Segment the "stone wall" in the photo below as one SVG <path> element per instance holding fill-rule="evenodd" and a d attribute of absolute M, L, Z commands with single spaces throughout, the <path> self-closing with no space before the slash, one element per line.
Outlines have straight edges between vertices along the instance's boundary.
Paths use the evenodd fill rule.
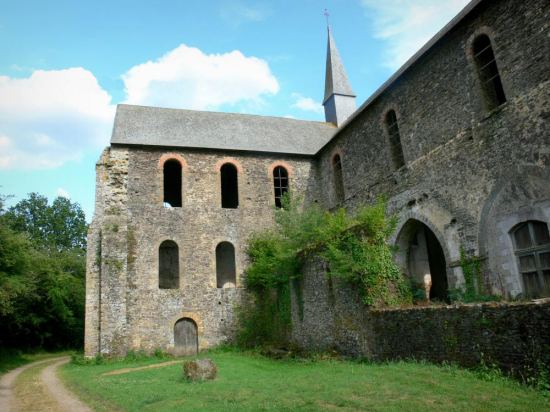
<path fill-rule="evenodd" d="M 362 203 L 368 203 L 380 195 L 389 196 L 389 210 L 398 215 L 400 221 L 394 242 L 399 243 L 399 231 L 411 218 L 424 223 L 437 237 L 445 253 L 449 287 L 458 287 L 464 280 L 459 266 L 460 248 L 483 259 L 486 285 L 490 292 L 514 296 L 523 291 L 508 230 L 524 220 L 540 220 L 550 224 L 550 138 L 548 132 L 550 109 L 549 89 L 550 47 L 546 34 L 550 27 L 550 11 L 545 0 L 503 0 L 483 2 L 424 54 L 380 95 L 352 119 L 318 155 L 319 186 L 327 189 L 323 204 L 329 209 L 338 206 L 335 196 L 331 160 L 335 153 L 340 153 L 344 177 L 345 195 L 344 207 L 353 208 Z M 485 109 L 471 52 L 471 44 L 475 36 L 486 32 L 491 39 L 507 99 L 506 103 L 491 111 Z M 385 115 L 391 108 L 396 112 L 406 165 L 397 170 L 393 169 L 388 135 L 384 122 Z M 402 269 L 408 271 L 404 255 Z"/>
<path fill-rule="evenodd" d="M 223 342 L 232 333 L 234 308 L 243 295 L 242 274 L 246 264 L 246 242 L 252 232 L 273 226 L 274 194 L 272 171 L 277 164 L 286 167 L 290 178 L 290 190 L 296 193 L 315 193 L 311 159 L 303 157 L 191 150 L 113 146 L 105 151 L 97 166 L 96 214 L 90 230 L 88 258 L 86 335 L 86 354 L 123 354 L 128 350 L 172 350 L 174 346 L 174 323 L 182 317 L 192 318 L 198 328 L 198 342 L 201 349 Z M 158 278 L 158 252 L 160 244 L 166 240 L 175 241 L 179 250 L 180 286 L 176 289 L 160 289 Z M 177 158 L 183 166 L 182 207 L 167 208 L 163 206 L 163 161 Z M 231 242 L 235 247 L 237 279 L 237 288 L 216 288 L 216 246 L 223 241 Z M 220 168 L 226 161 L 238 167 L 239 208 L 234 209 L 221 208 Z"/>
<path fill-rule="evenodd" d="M 349 356 L 364 357 L 374 360 L 421 359 L 436 362 L 454 362 L 464 366 L 478 366 L 482 359 L 489 364 L 495 363 L 505 369 L 525 373 L 527 369 L 539 367 L 536 362 L 543 362 L 550 368 L 550 299 L 541 300 L 527 303 L 493 303 L 452 306 L 432 306 L 401 309 L 369 310 L 361 301 L 356 289 L 340 281 L 328 278 L 323 264 L 317 260 L 311 260 L 306 264 L 302 283 L 292 285 L 292 339 L 295 344 L 310 350 L 325 350 L 334 349 Z M 301 292 L 296 293 L 296 287 L 301 287 Z"/>

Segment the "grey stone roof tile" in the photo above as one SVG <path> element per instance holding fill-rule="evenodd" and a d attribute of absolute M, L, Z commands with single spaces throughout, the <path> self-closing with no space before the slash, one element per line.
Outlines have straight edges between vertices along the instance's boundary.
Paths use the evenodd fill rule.
<path fill-rule="evenodd" d="M 121 104 L 117 106 L 111 144 L 140 145 L 199 148 L 267 152 L 306 155 L 313 155 L 330 140 L 336 131 L 336 127 L 329 123 L 298 120 L 285 118 L 240 114 L 160 108 Z"/>

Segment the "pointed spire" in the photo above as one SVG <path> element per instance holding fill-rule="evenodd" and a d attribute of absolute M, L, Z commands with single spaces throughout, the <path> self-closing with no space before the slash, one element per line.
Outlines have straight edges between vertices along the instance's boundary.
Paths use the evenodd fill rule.
<path fill-rule="evenodd" d="M 337 48 L 329 26 L 327 26 L 328 35 L 326 67 L 325 88 L 323 103 L 325 107 L 325 116 L 327 122 L 332 122 L 339 125 L 356 110 L 355 99 L 356 96 L 351 87 Z"/>

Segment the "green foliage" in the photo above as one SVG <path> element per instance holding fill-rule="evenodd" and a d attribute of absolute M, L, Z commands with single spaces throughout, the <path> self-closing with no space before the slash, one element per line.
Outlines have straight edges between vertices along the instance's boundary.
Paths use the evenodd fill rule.
<path fill-rule="evenodd" d="M 57 198 L 50 207 L 42 196 L 31 194 L 29 198 L 22 201 L 5 212 L 0 204 L 0 258 L 0 323 L 3 327 L 3 332 L 0 336 L 0 346 L 22 348 L 37 347 L 54 348 L 78 346 L 82 344 L 84 323 L 85 271 L 85 244 L 82 240 L 82 232 L 87 227 L 84 221 L 82 230 L 63 229 L 64 222 L 80 222 L 84 215 L 78 204 L 72 204 L 66 199 Z"/>
<path fill-rule="evenodd" d="M 449 297 L 452 302 L 461 302 L 466 303 L 479 302 L 498 301 L 502 298 L 498 296 L 485 294 L 481 292 L 482 288 L 482 272 L 480 259 L 474 256 L 468 256 L 462 247 L 460 250 L 460 262 L 465 282 L 464 289 L 453 289 L 449 290 Z"/>
<path fill-rule="evenodd" d="M 50 206 L 46 197 L 35 193 L 30 193 L 28 198 L 22 200 L 8 210 L 3 216 L 6 222 L 15 232 L 26 232 L 33 243 L 50 249 L 54 248 L 60 251 L 78 249 L 85 250 L 86 244 L 87 226 L 84 213 L 79 205 L 63 197 L 57 197 Z"/>
<path fill-rule="evenodd" d="M 393 260 L 392 250 L 386 241 L 395 229 L 396 222 L 395 218 L 388 218 L 385 213 L 385 202 L 381 200 L 374 205 L 361 207 L 355 214 L 349 214 L 344 208 L 333 212 L 324 211 L 317 205 L 306 207 L 287 196 L 283 201 L 284 207 L 276 211 L 276 226 L 274 230 L 257 233 L 250 238 L 248 252 L 250 264 L 246 272 L 246 285 L 251 290 L 259 290 L 272 288 L 287 284 L 289 280 L 299 278 L 301 268 L 305 258 L 314 253 L 326 261 L 329 265 L 330 275 L 344 280 L 358 286 L 364 301 L 367 305 L 382 306 L 410 303 L 411 297 L 410 287 Z"/>
<path fill-rule="evenodd" d="M 275 210 L 276 228 L 254 234 L 249 241 L 247 251 L 250 262 L 245 274 L 246 287 L 254 296 L 252 307 L 240 308 L 241 332 L 239 342 L 247 346 L 281 341 L 290 330 L 290 304 L 289 281 L 300 280 L 302 264 L 310 256 L 314 254 L 328 263 L 329 275 L 355 285 L 360 293 L 365 304 L 378 307 L 412 303 L 411 287 L 393 261 L 392 250 L 386 241 L 395 229 L 396 220 L 385 215 L 385 203 L 382 199 L 374 205 L 359 208 L 355 214 L 349 214 L 344 208 L 332 212 L 325 211 L 315 204 L 308 207 L 286 195 L 283 199 L 283 208 Z"/>

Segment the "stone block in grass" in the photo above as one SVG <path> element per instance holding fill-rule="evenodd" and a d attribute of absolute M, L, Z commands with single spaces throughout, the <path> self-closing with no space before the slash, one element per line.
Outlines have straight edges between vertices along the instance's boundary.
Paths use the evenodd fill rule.
<path fill-rule="evenodd" d="M 185 378 L 190 381 L 201 381 L 212 380 L 216 378 L 217 374 L 217 367 L 212 360 L 208 359 L 196 359 L 198 360 L 185 361 L 183 365 L 183 373 Z"/>

